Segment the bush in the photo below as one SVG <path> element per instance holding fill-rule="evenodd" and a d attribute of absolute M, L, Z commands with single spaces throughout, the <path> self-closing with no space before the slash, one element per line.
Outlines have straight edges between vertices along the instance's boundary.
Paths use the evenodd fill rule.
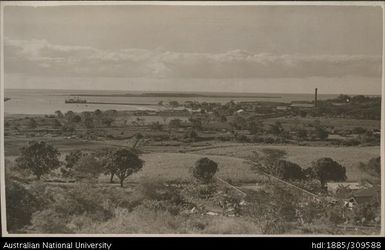
<path fill-rule="evenodd" d="M 238 135 L 240 136 L 236 136 L 238 137 L 236 138 L 238 142 L 246 143 L 250 142 L 250 139 L 245 135 Z"/>
<path fill-rule="evenodd" d="M 67 227 L 66 222 L 66 218 L 62 215 L 51 209 L 41 211 L 37 212 L 33 215 L 32 224 L 31 228 L 32 232 L 43 233 L 53 234 L 64 233 L 72 233 Z"/>
<path fill-rule="evenodd" d="M 32 214 L 40 208 L 39 201 L 33 194 L 20 183 L 12 180 L 6 182 L 6 206 L 7 214 L 6 212 L 7 220 L 7 226 L 8 232 L 15 233 L 19 230 L 26 226 L 30 224 L 32 218 Z"/>
<path fill-rule="evenodd" d="M 283 160 L 279 160 L 276 165 L 275 168 L 275 172 L 276 176 L 285 180 L 301 180 L 305 178 L 305 176 L 301 167 L 297 164 L 289 161 Z"/>
<path fill-rule="evenodd" d="M 218 170 L 218 164 L 214 161 L 210 160 L 210 159 L 205 157 L 198 160 L 192 170 L 193 176 L 200 181 L 204 183 L 209 183 L 212 179 L 215 174 Z"/>
<path fill-rule="evenodd" d="M 351 131 L 355 134 L 363 134 L 367 132 L 367 130 L 361 127 L 356 127 Z"/>
<path fill-rule="evenodd" d="M 83 155 L 76 163 L 73 168 L 73 175 L 78 179 L 92 179 L 96 180 L 98 176 L 102 173 L 103 173 L 103 166 L 100 160 L 96 159 L 96 157 L 92 155 Z"/>

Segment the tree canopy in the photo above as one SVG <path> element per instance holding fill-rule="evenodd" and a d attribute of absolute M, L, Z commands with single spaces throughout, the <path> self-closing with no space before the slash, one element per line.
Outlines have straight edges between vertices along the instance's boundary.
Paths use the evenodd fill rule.
<path fill-rule="evenodd" d="M 209 183 L 212 179 L 215 174 L 218 170 L 218 164 L 214 161 L 206 157 L 198 160 L 195 164 L 192 171 L 195 178 L 204 183 Z"/>
<path fill-rule="evenodd" d="M 30 170 L 39 180 L 42 175 L 49 173 L 52 170 L 60 166 L 59 158 L 60 154 L 58 150 L 51 145 L 47 144 L 42 141 L 40 142 L 32 141 L 25 147 L 21 148 L 21 154 L 16 160 L 19 167 Z"/>
<path fill-rule="evenodd" d="M 126 178 L 132 174 L 142 169 L 144 162 L 143 160 L 139 158 L 138 154 L 132 150 L 122 149 L 121 149 L 114 152 L 112 158 L 111 166 L 110 166 L 114 171 L 116 176 L 119 178 L 121 187 L 123 187 L 123 183 Z"/>
<path fill-rule="evenodd" d="M 347 177 L 346 174 L 346 168 L 342 166 L 337 162 L 330 158 L 321 158 L 316 161 L 312 163 L 312 171 L 313 171 L 316 178 L 318 178 L 321 183 L 321 184 L 325 189 L 327 181 L 345 181 Z"/>

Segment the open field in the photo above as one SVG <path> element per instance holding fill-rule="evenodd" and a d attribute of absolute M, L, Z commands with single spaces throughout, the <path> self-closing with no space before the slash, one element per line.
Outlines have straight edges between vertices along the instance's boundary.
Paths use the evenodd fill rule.
<path fill-rule="evenodd" d="M 206 156 L 204 155 L 193 154 L 185 153 L 153 153 L 142 155 L 141 159 L 145 160 L 145 165 L 142 170 L 128 179 L 134 180 L 138 180 L 145 178 L 153 179 L 159 181 L 192 181 L 192 175 L 189 171 L 190 169 L 198 159 Z M 244 160 L 232 157 L 222 156 L 207 156 L 211 159 L 218 163 L 219 170 L 217 176 L 224 179 L 230 179 L 236 182 L 250 182 L 255 181 L 257 176 L 251 169 L 251 165 Z"/>
<path fill-rule="evenodd" d="M 380 129 L 380 120 L 372 120 L 356 119 L 329 117 L 316 117 L 324 126 L 336 128 L 341 130 L 345 130 L 349 129 L 351 130 L 357 127 L 361 127 L 369 130 L 374 129 Z M 304 125 L 313 123 L 315 118 L 311 117 L 300 117 L 285 117 L 284 119 L 280 118 L 267 118 L 265 121 L 268 123 L 272 123 L 278 120 L 282 122 L 283 126 L 287 126 L 289 128 L 293 128 L 299 125 Z"/>
<path fill-rule="evenodd" d="M 287 160 L 294 162 L 300 165 L 301 167 L 306 168 L 311 166 L 311 162 L 323 157 L 330 157 L 346 167 L 348 180 L 353 181 L 359 180 L 361 173 L 358 168 L 359 162 L 368 162 L 371 158 L 380 156 L 380 147 L 376 146 L 364 147 L 316 147 L 318 146 L 311 147 L 288 145 L 276 145 L 272 146 L 262 145 L 241 145 L 231 145 L 208 149 L 204 149 L 195 151 L 193 152 L 197 154 L 218 155 L 223 155 L 247 159 L 253 156 L 253 152 L 261 150 L 263 148 L 271 148 L 285 150 L 287 153 Z"/>

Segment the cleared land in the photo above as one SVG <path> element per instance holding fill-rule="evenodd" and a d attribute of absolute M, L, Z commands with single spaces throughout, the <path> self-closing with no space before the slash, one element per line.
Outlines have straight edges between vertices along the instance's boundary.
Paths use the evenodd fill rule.
<path fill-rule="evenodd" d="M 142 170 L 128 178 L 127 181 L 139 181 L 145 179 L 150 179 L 163 182 L 170 181 L 188 182 L 192 180 L 192 175 L 190 169 L 198 159 L 206 155 L 202 155 L 185 153 L 152 153 L 150 154 L 144 154 L 140 157 L 145 161 L 145 165 Z M 223 156 L 207 156 L 218 163 L 219 169 L 217 176 L 224 179 L 230 179 L 237 182 L 252 182 L 257 180 L 257 176 L 251 169 L 251 165 L 243 159 Z"/>
<path fill-rule="evenodd" d="M 294 162 L 300 165 L 301 167 L 306 168 L 311 166 L 311 162 L 323 157 L 330 157 L 346 167 L 347 171 L 347 176 L 349 181 L 355 181 L 360 179 L 361 172 L 358 168 L 359 162 L 368 162 L 371 158 L 380 156 L 380 147 L 376 146 L 364 147 L 330 147 L 332 146 L 323 147 L 313 146 L 313 147 L 289 145 L 274 145 L 270 146 L 262 145 L 241 145 L 230 145 L 214 148 L 205 149 L 194 151 L 195 154 L 216 155 L 224 155 L 239 158 L 250 159 L 253 155 L 253 151 L 259 151 L 264 148 L 271 148 L 285 150 L 287 153 L 287 160 Z"/>

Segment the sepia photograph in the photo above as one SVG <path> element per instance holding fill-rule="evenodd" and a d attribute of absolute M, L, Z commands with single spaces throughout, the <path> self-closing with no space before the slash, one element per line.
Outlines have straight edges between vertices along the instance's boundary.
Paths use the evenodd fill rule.
<path fill-rule="evenodd" d="M 384 233 L 383 186 L 384 182 L 383 137 L 384 49 L 384 4 L 380 2 L 295 2 L 124 2 L 70 2 L 9 2 L 1 2 L 1 152 L 1 226 L 3 236 L 91 235 L 214 236 L 378 236 Z"/>

